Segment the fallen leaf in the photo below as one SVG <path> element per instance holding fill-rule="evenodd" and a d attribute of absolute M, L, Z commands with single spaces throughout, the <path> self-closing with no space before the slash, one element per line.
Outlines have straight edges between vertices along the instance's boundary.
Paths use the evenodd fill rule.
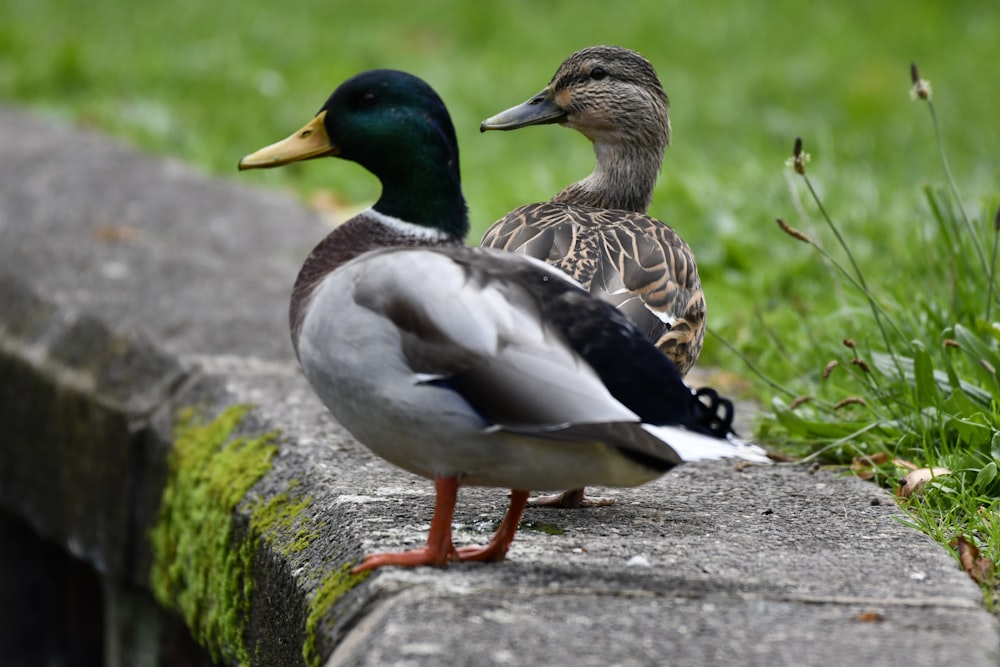
<path fill-rule="evenodd" d="M 94 227 L 92 233 L 97 240 L 110 243 L 128 243 L 134 241 L 138 235 L 138 230 L 133 227 L 122 225 L 99 225 Z"/>
<path fill-rule="evenodd" d="M 903 478 L 899 481 L 899 485 L 896 490 L 896 495 L 903 498 L 908 498 L 922 494 L 927 483 L 938 477 L 949 475 L 951 472 L 948 468 L 919 468 L 912 470 Z"/>
<path fill-rule="evenodd" d="M 975 566 L 969 573 L 973 580 L 981 584 L 994 585 L 995 577 L 995 570 L 993 562 L 988 559 L 982 558 L 976 561 Z"/>
<path fill-rule="evenodd" d="M 982 584 L 992 584 L 994 580 L 994 565 L 990 559 L 981 558 L 977 547 L 963 536 L 960 536 L 950 544 L 958 550 L 960 562 L 965 572 L 976 582 Z"/>
<path fill-rule="evenodd" d="M 873 454 L 856 457 L 852 460 L 850 469 L 854 474 L 863 479 L 870 479 L 874 477 L 876 472 L 876 468 L 888 462 L 890 455 L 886 452 L 877 452 Z"/>
<path fill-rule="evenodd" d="M 880 622 L 884 620 L 883 616 L 880 612 L 874 611 L 863 611 L 856 616 L 854 620 L 861 622 Z"/>
<path fill-rule="evenodd" d="M 798 459 L 789 455 L 778 452 L 772 450 L 768 450 L 767 455 L 772 461 L 779 462 L 796 462 Z"/>
<path fill-rule="evenodd" d="M 952 541 L 952 546 L 956 547 L 959 553 L 960 561 L 964 569 L 967 571 L 973 567 L 974 561 L 979 558 L 979 551 L 977 547 L 963 536 L 959 536 L 957 539 Z"/>

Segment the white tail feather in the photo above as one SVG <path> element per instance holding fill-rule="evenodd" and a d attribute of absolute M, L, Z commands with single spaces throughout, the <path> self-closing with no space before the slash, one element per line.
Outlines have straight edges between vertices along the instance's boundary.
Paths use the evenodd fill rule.
<path fill-rule="evenodd" d="M 686 462 L 727 458 L 736 458 L 757 463 L 770 463 L 765 450 L 758 446 L 744 441 L 731 434 L 724 439 L 705 435 L 679 427 L 642 424 L 645 430 L 666 443 Z"/>

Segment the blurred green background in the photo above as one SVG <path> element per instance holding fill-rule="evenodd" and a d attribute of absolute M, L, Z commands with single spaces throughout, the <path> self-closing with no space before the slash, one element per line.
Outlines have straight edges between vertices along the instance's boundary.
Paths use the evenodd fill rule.
<path fill-rule="evenodd" d="M 953 171 L 976 217 L 1000 184 L 1000 6 L 993 1 L 819 2 L 784 0 L 764 3 L 662 0 L 628 3 L 517 1 L 499 3 L 340 1 L 265 2 L 260 0 L 129 2 L 122 0 L 3 0 L 0 28 L 0 100 L 123 137 L 136 145 L 244 183 L 296 189 L 305 199 L 324 191 L 346 206 L 364 206 L 377 196 L 377 182 L 357 167 L 329 162 L 237 176 L 234 165 L 242 155 L 291 133 L 311 117 L 335 86 L 360 70 L 379 67 L 404 69 L 425 78 L 443 96 L 455 119 L 476 243 L 489 223 L 519 204 L 547 199 L 563 186 L 588 174 L 594 162 L 589 142 L 574 132 L 553 126 L 479 135 L 478 121 L 541 90 L 565 56 L 583 46 L 604 43 L 636 48 L 654 63 L 670 96 L 674 134 L 651 210 L 688 240 L 698 257 L 709 303 L 709 325 L 771 373 L 791 376 L 825 338 L 865 337 L 865 331 L 829 330 L 823 324 L 845 306 L 832 292 L 830 272 L 809 248 L 778 232 L 773 218 L 782 217 L 830 245 L 826 232 L 797 213 L 801 187 L 784 164 L 798 135 L 813 158 L 808 171 L 872 281 L 884 277 L 883 289 L 903 293 L 923 280 L 922 253 L 914 245 L 934 238 L 921 186 L 946 183 L 926 110 L 909 99 L 911 60 L 931 82 Z M 740 371 L 740 362 L 709 337 L 703 361 Z"/>

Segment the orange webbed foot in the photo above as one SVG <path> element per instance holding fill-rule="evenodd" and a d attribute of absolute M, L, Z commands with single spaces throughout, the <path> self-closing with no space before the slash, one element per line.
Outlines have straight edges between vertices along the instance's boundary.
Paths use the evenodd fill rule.
<path fill-rule="evenodd" d="M 485 547 L 470 546 L 457 549 L 453 546 L 451 538 L 451 522 L 458 486 L 457 480 L 453 478 L 439 478 L 436 482 L 436 506 L 426 546 L 403 552 L 389 552 L 369 554 L 363 557 L 362 562 L 351 570 L 357 574 L 388 565 L 407 567 L 430 566 L 442 567 L 455 560 L 466 561 L 494 562 L 503 560 L 513 540 L 530 492 L 522 490 L 512 490 L 510 505 L 498 530 Z"/>
<path fill-rule="evenodd" d="M 443 567 L 450 562 L 460 559 L 460 555 L 452 546 L 450 550 L 434 549 L 428 546 L 402 552 L 387 552 L 367 554 L 363 558 L 361 563 L 352 569 L 352 573 L 356 574 L 389 565 L 408 567 L 428 566 Z"/>
<path fill-rule="evenodd" d="M 586 497 L 584 489 L 580 488 L 564 491 L 560 493 L 533 498 L 528 501 L 531 506 L 568 509 L 601 507 L 612 505 L 617 501 L 612 497 Z"/>
<path fill-rule="evenodd" d="M 512 542 L 527 502 L 529 492 L 521 490 L 512 490 L 510 504 L 508 509 L 500 526 L 488 544 L 484 547 L 464 547 L 457 550 L 459 560 L 464 561 L 491 562 L 498 562 L 504 560 Z"/>
<path fill-rule="evenodd" d="M 452 543 L 451 524 L 459 486 L 456 478 L 436 478 L 435 483 L 435 509 L 426 546 L 402 552 L 387 552 L 364 555 L 361 563 L 352 569 L 354 575 L 388 565 L 407 567 L 430 566 L 442 567 L 459 558 L 458 554 Z"/>

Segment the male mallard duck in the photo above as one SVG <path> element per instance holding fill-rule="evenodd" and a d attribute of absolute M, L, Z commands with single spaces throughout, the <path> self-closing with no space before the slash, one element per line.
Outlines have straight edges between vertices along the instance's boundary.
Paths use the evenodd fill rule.
<path fill-rule="evenodd" d="M 671 131 L 668 112 L 668 98 L 651 63 L 635 51 L 617 47 L 595 46 L 575 52 L 561 65 L 547 87 L 527 101 L 483 121 L 480 130 L 511 130 L 531 125 L 557 123 L 580 131 L 593 142 L 597 161 L 593 174 L 559 192 L 550 202 L 521 206 L 506 215 L 488 229 L 480 245 L 524 254 L 545 261 L 565 271 L 596 296 L 620 308 L 675 365 L 683 377 L 698 358 L 703 344 L 706 307 L 694 256 L 688 245 L 668 225 L 646 215 Z M 531 500 L 535 504 L 562 507 L 610 505 L 611 499 L 585 498 L 582 488 Z"/>
<path fill-rule="evenodd" d="M 460 183 L 457 141 L 448 112 L 437 94 L 422 80 L 399 71 L 377 70 L 354 76 L 335 90 L 312 121 L 290 137 L 241 159 L 239 169 L 264 168 L 330 155 L 357 162 L 378 177 L 384 189 L 375 205 L 333 230 L 306 259 L 293 289 L 290 308 L 291 340 L 308 381 L 339 422 L 374 453 L 411 472 L 435 480 L 436 504 L 426 546 L 406 552 L 367 555 L 355 572 L 387 565 L 443 565 L 454 560 L 502 561 L 513 538 L 531 489 L 589 485 L 635 486 L 655 478 L 685 460 L 735 456 L 765 462 L 764 451 L 731 436 L 731 404 L 709 389 L 692 392 L 665 358 L 614 308 L 592 297 L 562 273 L 542 263 L 507 253 L 463 246 L 469 222 Z M 512 488 L 510 506 L 496 534 L 485 547 L 454 548 L 451 535 L 452 516 L 460 484 Z"/>

